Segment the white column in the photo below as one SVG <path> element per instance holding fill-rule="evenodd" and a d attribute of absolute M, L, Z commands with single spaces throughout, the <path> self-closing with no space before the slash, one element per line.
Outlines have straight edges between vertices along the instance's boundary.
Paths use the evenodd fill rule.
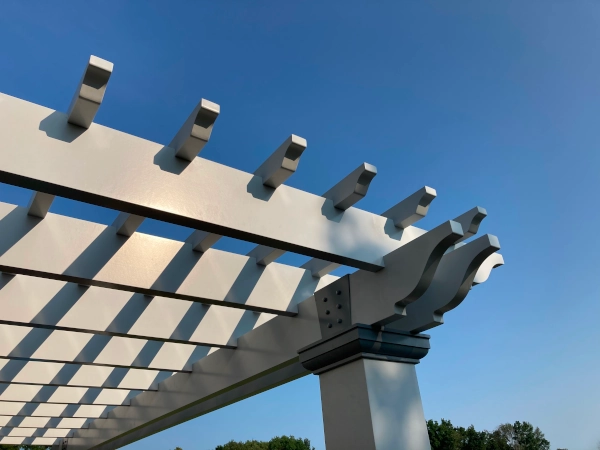
<path fill-rule="evenodd" d="M 376 359 L 361 358 L 319 375 L 320 382 L 326 445 L 327 450 L 345 450 L 350 449 L 373 450 L 431 450 L 414 364 Z"/>

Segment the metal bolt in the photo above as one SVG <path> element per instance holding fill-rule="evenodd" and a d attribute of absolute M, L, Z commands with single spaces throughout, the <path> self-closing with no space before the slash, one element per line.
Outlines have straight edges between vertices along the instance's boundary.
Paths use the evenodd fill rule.
<path fill-rule="evenodd" d="M 324 297 L 323 300 L 325 302 L 329 301 L 328 300 L 327 297 Z"/>
<path fill-rule="evenodd" d="M 336 307 L 338 309 L 342 309 L 342 305 L 341 304 L 337 304 Z"/>
<path fill-rule="evenodd" d="M 337 321 L 339 325 L 340 324 L 342 323 L 342 319 L 338 319 Z"/>
<path fill-rule="evenodd" d="M 341 290 L 337 290 L 336 293 L 337 295 L 341 295 L 342 293 L 342 291 Z"/>
<path fill-rule="evenodd" d="M 333 325 L 330 323 L 328 324 L 328 328 L 332 328 Z"/>
<path fill-rule="evenodd" d="M 331 311 L 327 310 L 325 311 L 326 315 L 329 315 L 331 313 L 329 312 Z"/>

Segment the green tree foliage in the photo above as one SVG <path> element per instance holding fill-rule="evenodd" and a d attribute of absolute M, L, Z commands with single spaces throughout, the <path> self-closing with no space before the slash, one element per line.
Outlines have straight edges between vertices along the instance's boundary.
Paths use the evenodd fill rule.
<path fill-rule="evenodd" d="M 48 450 L 51 448 L 44 445 L 0 445 L 0 450 Z"/>
<path fill-rule="evenodd" d="M 534 428 L 529 422 L 516 422 L 512 424 L 501 424 L 494 432 L 484 431 L 478 431 L 472 426 L 466 429 L 462 427 L 456 427 L 448 420 L 442 419 L 441 423 L 429 420 L 427 424 L 432 450 L 550 450 L 550 445 L 539 428 Z"/>
<path fill-rule="evenodd" d="M 0 450 L 46 450 L 50 449 L 50 447 L 37 445 L 0 445 Z"/>
<path fill-rule="evenodd" d="M 302 439 L 291 436 L 283 436 L 279 437 L 275 437 L 268 442 L 253 441 L 239 442 L 231 441 L 224 445 L 217 446 L 215 450 L 315 450 L 311 445 L 309 439 Z"/>

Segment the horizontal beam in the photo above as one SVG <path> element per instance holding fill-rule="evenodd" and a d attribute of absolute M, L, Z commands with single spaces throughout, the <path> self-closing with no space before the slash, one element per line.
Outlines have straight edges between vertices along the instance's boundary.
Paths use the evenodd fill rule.
<path fill-rule="evenodd" d="M 410 236 L 421 234 L 420 230 L 396 229 L 392 220 L 354 208 L 341 211 L 335 207 L 333 201 L 283 185 L 274 190 L 262 184 L 262 178 L 200 158 L 187 162 L 175 157 L 174 149 L 95 124 L 83 132 L 72 128 L 67 122 L 67 115 L 0 93 L 0 139 L 3 144 L 0 150 L 0 181 L 30 189 L 110 208 L 143 217 L 147 217 L 217 234 L 244 240 L 372 271 L 383 268 L 383 256 L 397 248 Z"/>
<path fill-rule="evenodd" d="M 218 349 L 195 364 L 191 374 L 176 374 L 161 383 L 160 390 L 141 393 L 126 407 L 115 407 L 106 417 L 91 422 L 88 428 L 77 430 L 69 441 L 69 447 L 80 450 L 91 448 L 106 449 L 118 448 L 164 429 L 254 394 L 286 381 L 306 374 L 298 362 L 298 350 L 321 339 L 328 328 L 320 313 L 323 304 L 334 306 L 334 302 L 323 303 L 323 292 L 332 290 L 331 284 L 298 305 L 298 315 L 293 318 L 280 315 L 239 338 L 237 349 Z M 350 281 L 340 280 L 352 285 L 351 305 L 352 315 L 357 321 L 370 320 L 374 323 L 390 323 L 397 313 L 396 306 L 404 309 L 422 295 L 433 281 L 436 270 L 446 250 L 463 236 L 461 224 L 450 221 L 398 249 L 386 257 L 386 269 L 376 273 L 359 271 L 347 276 Z M 288 368 L 295 371 L 293 375 L 277 377 L 277 382 L 259 384 L 264 380 Z M 370 287 L 369 292 L 356 290 L 358 311 L 354 312 L 354 288 L 360 287 L 361 282 Z M 369 302 L 375 311 L 369 311 Z"/>
<path fill-rule="evenodd" d="M 39 437 L 34 438 L 32 437 L 27 438 L 17 437 L 4 437 L 0 439 L 0 444 L 5 445 L 28 445 L 51 446 L 60 440 L 59 438 Z"/>
<path fill-rule="evenodd" d="M 25 384 L 52 386 L 91 387 L 107 389 L 144 390 L 156 390 L 159 383 L 173 374 L 173 372 L 144 369 L 134 369 L 103 367 L 70 363 L 57 363 L 30 361 L 14 359 L 0 359 L 0 383 Z"/>
<path fill-rule="evenodd" d="M 91 125 L 104 97 L 108 83 L 114 67 L 112 63 L 92 55 L 90 57 L 78 86 L 68 109 L 67 118 L 68 123 L 87 129 Z"/>
<path fill-rule="evenodd" d="M 1 274 L 0 279 L 0 324 L 11 325 L 21 325 L 52 330 L 71 331 L 110 336 L 125 337 L 162 342 L 233 348 L 237 345 L 237 338 L 270 318 L 270 314 L 247 311 L 215 305 L 208 306 L 198 303 L 162 297 L 150 297 L 139 294 L 94 286 L 90 287 L 50 279 L 19 275 Z"/>
<path fill-rule="evenodd" d="M 136 397 L 128 407 L 118 407 L 109 412 L 106 418 L 92 422 L 88 429 L 75 431 L 74 437 L 69 440 L 69 448 L 86 449 L 102 444 L 99 449 L 118 448 L 172 426 L 284 383 L 308 374 L 307 370 L 299 364 L 297 350 L 321 338 L 314 299 L 300 303 L 298 316 L 294 318 L 279 316 L 241 337 L 237 350 L 219 349 L 196 364 L 192 374 L 177 374 L 162 383 L 160 391 L 143 393 Z"/>
<path fill-rule="evenodd" d="M 47 386 L 27 384 L 0 384 L 0 401 L 5 402 L 23 402 L 89 405 L 128 405 L 131 399 L 143 391 L 124 390 L 95 388 L 85 388 L 66 386 Z"/>
<path fill-rule="evenodd" d="M 0 359 L 61 363 L 74 363 L 101 367 L 151 369 L 175 372 L 190 372 L 192 364 L 208 354 L 210 347 L 168 343 L 74 332 L 49 330 L 24 326 L 0 325 Z"/>
<path fill-rule="evenodd" d="M 106 415 L 115 406 L 99 405 L 56 404 L 33 402 L 6 402 L 0 401 L 0 416 L 22 417 L 26 418 L 31 417 L 49 417 L 72 418 L 99 418 Z"/>
<path fill-rule="evenodd" d="M 72 429 L 60 428 L 39 428 L 17 427 L 0 427 L 0 437 L 23 437 L 44 438 L 42 437 L 51 438 L 63 438 L 67 437 L 72 433 Z"/>
<path fill-rule="evenodd" d="M 0 271 L 139 293 L 150 296 L 158 296 L 278 314 L 294 315 L 298 303 L 335 278 L 314 279 L 308 271 L 287 265 L 271 264 L 267 267 L 257 265 L 254 259 L 246 256 L 210 249 L 203 253 L 193 251 L 191 244 L 139 233 L 127 238 L 116 234 L 115 228 L 50 213 L 42 220 L 28 216 L 25 208 L 0 202 Z"/>
<path fill-rule="evenodd" d="M 0 416 L 0 427 L 23 428 L 51 428 L 70 429 L 83 427 L 90 419 L 85 418 L 71 418 L 49 417 L 31 417 L 9 416 Z"/>

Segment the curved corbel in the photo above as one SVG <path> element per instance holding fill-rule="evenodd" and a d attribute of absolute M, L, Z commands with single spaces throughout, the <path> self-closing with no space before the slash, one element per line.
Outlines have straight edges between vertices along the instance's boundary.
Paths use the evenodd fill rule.
<path fill-rule="evenodd" d="M 443 314 L 455 308 L 466 298 L 480 268 L 500 247 L 497 237 L 492 235 L 485 235 L 445 255 L 441 261 L 431 284 L 421 298 L 406 307 L 406 316 L 395 322 L 387 325 L 391 328 L 413 333 L 418 333 L 443 324 Z"/>
<path fill-rule="evenodd" d="M 488 257 L 480 267 L 473 281 L 473 286 L 480 284 L 486 281 L 489 277 L 493 269 L 504 265 L 504 260 L 502 254 L 494 253 Z"/>
<path fill-rule="evenodd" d="M 486 209 L 481 207 L 476 207 L 463 214 L 453 220 L 461 224 L 462 228 L 463 226 L 464 235 L 458 242 L 463 241 L 475 235 L 478 231 L 480 225 L 483 220 L 487 215 Z"/>
<path fill-rule="evenodd" d="M 441 259 L 447 249 L 463 236 L 462 226 L 458 223 L 453 221 L 448 221 L 390 253 L 384 257 L 385 269 L 375 273 L 360 270 L 350 275 L 350 284 L 352 303 L 352 322 L 370 325 L 385 325 L 404 316 L 406 307 L 425 293 L 433 279 Z"/>

